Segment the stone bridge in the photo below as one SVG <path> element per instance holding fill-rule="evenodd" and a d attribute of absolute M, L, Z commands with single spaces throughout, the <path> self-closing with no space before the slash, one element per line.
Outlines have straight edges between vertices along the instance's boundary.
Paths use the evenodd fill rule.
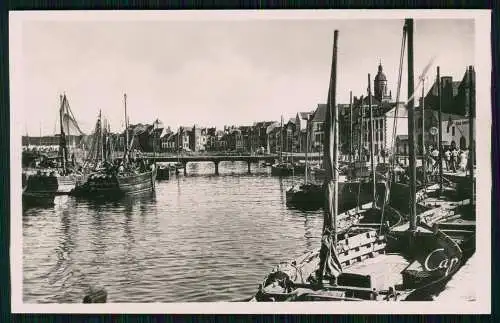
<path fill-rule="evenodd" d="M 183 165 L 184 173 L 185 175 L 187 172 L 187 167 L 186 167 L 189 162 L 213 162 L 215 166 L 215 174 L 219 174 L 219 163 L 224 161 L 237 162 L 235 161 L 247 162 L 248 168 L 248 172 L 249 174 L 251 169 L 250 167 L 251 163 L 268 162 L 272 163 L 279 158 L 277 155 L 208 155 L 186 156 L 155 156 L 146 155 L 145 158 L 151 161 L 171 163 L 175 163 L 179 162 Z"/>

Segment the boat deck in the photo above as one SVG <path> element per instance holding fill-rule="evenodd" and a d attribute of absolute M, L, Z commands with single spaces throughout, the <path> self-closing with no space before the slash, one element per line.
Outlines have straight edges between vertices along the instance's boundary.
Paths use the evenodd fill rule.
<path fill-rule="evenodd" d="M 345 273 L 352 273 L 371 276 L 373 285 L 372 287 L 378 290 L 386 290 L 390 287 L 402 284 L 403 280 L 401 273 L 410 263 L 406 258 L 399 254 L 382 254 L 373 258 L 369 258 L 364 261 L 353 264 L 344 270 Z"/>

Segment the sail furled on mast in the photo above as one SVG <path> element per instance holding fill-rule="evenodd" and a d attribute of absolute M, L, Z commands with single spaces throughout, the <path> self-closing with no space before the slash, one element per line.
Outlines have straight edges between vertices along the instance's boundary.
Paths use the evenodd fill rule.
<path fill-rule="evenodd" d="M 321 284 L 324 278 L 336 278 L 341 274 L 342 270 L 341 264 L 336 249 L 336 220 L 338 209 L 337 191 L 338 187 L 338 171 L 337 167 L 338 137 L 338 116 L 336 104 L 336 80 L 337 48 L 338 30 L 334 31 L 334 42 L 332 64 L 325 124 L 325 133 L 324 158 L 326 174 L 325 183 L 325 195 L 326 203 L 324 211 L 324 216 L 323 231 L 320 252 L 320 261 L 317 273 L 318 283 Z"/>

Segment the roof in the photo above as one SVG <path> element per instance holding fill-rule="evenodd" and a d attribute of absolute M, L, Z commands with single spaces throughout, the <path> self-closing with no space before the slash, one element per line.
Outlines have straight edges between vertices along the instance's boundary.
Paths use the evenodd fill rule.
<path fill-rule="evenodd" d="M 317 108 L 314 112 L 312 119 L 312 122 L 325 122 L 326 110 L 327 105 L 325 104 L 319 104 L 318 103 Z"/>
<path fill-rule="evenodd" d="M 374 106 L 379 106 L 381 102 L 376 98 L 372 95 L 371 102 L 373 107 Z M 362 104 L 365 105 L 369 105 L 369 96 L 364 96 L 362 99 Z M 388 102 L 383 102 L 383 104 L 386 103 Z M 359 105 L 359 100 L 358 103 Z"/>
<path fill-rule="evenodd" d="M 408 140 L 408 135 L 397 135 L 396 138 L 400 140 Z"/>
<path fill-rule="evenodd" d="M 301 112 L 297 113 L 299 114 L 299 119 L 304 120 L 308 120 L 310 116 L 315 112 L 313 111 L 311 112 Z"/>
<path fill-rule="evenodd" d="M 259 122 L 254 122 L 253 126 L 256 127 L 262 128 L 266 128 L 270 125 L 276 122 L 277 121 L 261 121 Z"/>
<path fill-rule="evenodd" d="M 153 122 L 152 126 L 153 124 L 153 128 L 154 127 L 158 129 L 164 128 L 164 126 L 163 122 L 161 122 L 158 118 Z"/>
<path fill-rule="evenodd" d="M 268 126 L 266 130 L 266 134 L 268 134 L 274 130 L 276 128 L 280 127 L 280 124 L 277 122 L 274 123 Z"/>
<path fill-rule="evenodd" d="M 468 104 L 465 93 L 465 89 L 468 88 L 468 69 L 466 69 L 464 75 L 460 81 L 453 81 L 451 76 L 441 76 L 442 90 L 442 98 L 441 103 L 442 111 L 445 112 L 465 116 L 468 112 Z M 438 110 L 439 106 L 437 81 L 434 81 L 427 93 L 425 97 L 425 107 L 433 110 Z M 472 70 L 473 86 L 475 86 L 474 77 L 474 72 Z"/>
<path fill-rule="evenodd" d="M 166 141 L 164 140 L 168 141 L 173 140 L 176 136 L 177 135 L 171 132 L 170 133 L 166 133 L 162 135 L 161 140 Z"/>
<path fill-rule="evenodd" d="M 455 121 L 456 120 L 468 120 L 468 118 L 464 116 L 450 113 L 443 112 L 441 113 L 442 121 L 445 122 L 449 120 Z M 438 121 L 439 115 L 439 111 L 434 110 L 430 110 L 433 112 L 433 119 L 436 121 Z"/>

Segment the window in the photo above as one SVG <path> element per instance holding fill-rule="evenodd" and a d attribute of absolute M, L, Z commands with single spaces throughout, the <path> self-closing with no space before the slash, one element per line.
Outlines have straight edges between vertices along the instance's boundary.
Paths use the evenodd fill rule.
<path fill-rule="evenodd" d="M 455 136 L 455 126 L 452 126 L 452 136 Z"/>

